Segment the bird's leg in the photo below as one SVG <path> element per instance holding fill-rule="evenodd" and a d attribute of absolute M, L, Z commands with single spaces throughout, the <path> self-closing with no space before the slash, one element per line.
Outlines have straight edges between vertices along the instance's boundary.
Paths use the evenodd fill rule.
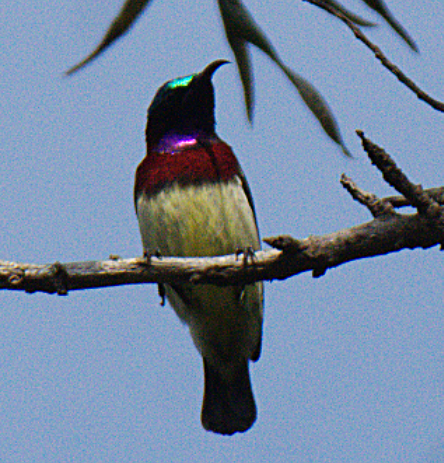
<path fill-rule="evenodd" d="M 160 304 L 162 307 L 165 306 L 166 298 L 165 289 L 165 285 L 162 283 L 158 283 L 158 292 L 160 299 L 161 299 Z"/>
<path fill-rule="evenodd" d="M 143 257 L 146 259 L 146 264 L 149 265 L 151 264 L 151 259 L 153 256 L 161 260 L 162 256 L 161 252 L 158 248 L 153 251 L 148 249 L 144 249 Z"/>
<path fill-rule="evenodd" d="M 148 249 L 144 249 L 144 253 L 143 256 L 146 260 L 146 264 L 147 266 L 151 265 L 151 259 L 153 256 L 159 259 L 163 258 L 162 257 L 161 251 L 157 248 L 157 249 L 153 251 Z M 158 283 L 158 293 L 161 299 L 160 304 L 161 306 L 165 306 L 166 299 L 165 288 L 164 284 L 160 283 Z"/>

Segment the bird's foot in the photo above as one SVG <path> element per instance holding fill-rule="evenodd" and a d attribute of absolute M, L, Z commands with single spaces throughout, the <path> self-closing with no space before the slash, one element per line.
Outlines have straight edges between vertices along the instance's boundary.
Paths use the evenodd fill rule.
<path fill-rule="evenodd" d="M 254 263 L 255 259 L 255 253 L 254 249 L 250 246 L 243 248 L 238 248 L 235 250 L 236 260 L 242 253 L 243 257 L 243 262 L 245 266 L 249 264 L 248 263 L 249 259 L 251 263 Z"/>
<path fill-rule="evenodd" d="M 156 249 L 154 252 L 150 250 L 145 249 L 143 257 L 145 258 L 147 266 L 151 265 L 151 261 L 152 257 L 157 257 L 155 258 L 162 259 L 162 255 L 159 249 Z M 158 293 L 160 297 L 160 304 L 161 306 L 165 306 L 166 298 L 165 285 L 162 283 L 158 283 Z"/>
<path fill-rule="evenodd" d="M 146 264 L 149 265 L 151 264 L 151 258 L 154 257 L 161 259 L 162 257 L 162 255 L 159 249 L 153 250 L 155 251 L 145 249 L 143 255 L 144 259 L 146 260 Z"/>

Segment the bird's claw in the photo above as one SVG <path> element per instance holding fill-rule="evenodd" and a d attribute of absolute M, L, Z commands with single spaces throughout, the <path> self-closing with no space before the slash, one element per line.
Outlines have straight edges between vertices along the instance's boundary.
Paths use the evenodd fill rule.
<path fill-rule="evenodd" d="M 157 249 L 154 251 L 149 250 L 145 249 L 143 255 L 144 259 L 146 260 L 146 264 L 149 265 L 151 264 L 151 258 L 154 257 L 161 259 L 162 257 L 161 251 L 158 249 Z"/>
<path fill-rule="evenodd" d="M 255 260 L 255 250 L 250 246 L 247 247 L 243 248 L 238 248 L 235 250 L 236 260 L 242 253 L 243 255 L 243 263 L 246 267 L 248 264 L 249 259 L 253 264 Z"/>

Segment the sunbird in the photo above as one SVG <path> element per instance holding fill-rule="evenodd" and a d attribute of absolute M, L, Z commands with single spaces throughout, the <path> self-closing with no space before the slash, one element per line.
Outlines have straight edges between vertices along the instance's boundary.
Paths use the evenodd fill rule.
<path fill-rule="evenodd" d="M 146 133 L 147 152 L 136 172 L 134 194 L 135 206 L 145 255 L 188 257 L 218 256 L 243 252 L 247 256 L 253 251 L 260 249 L 260 241 L 252 196 L 244 174 L 230 146 L 218 137 L 215 131 L 215 103 L 212 79 L 214 72 L 228 61 L 218 60 L 208 65 L 202 72 L 168 81 L 157 92 L 148 110 Z M 249 360 L 258 361 L 261 350 L 263 315 L 263 286 L 261 281 L 253 284 L 226 286 L 185 283 L 164 286 L 166 297 L 180 319 L 188 326 L 195 345 L 203 358 L 205 382 L 201 421 L 205 429 L 216 433 L 228 435 L 248 430 L 256 420 L 257 412 L 249 374 Z"/>

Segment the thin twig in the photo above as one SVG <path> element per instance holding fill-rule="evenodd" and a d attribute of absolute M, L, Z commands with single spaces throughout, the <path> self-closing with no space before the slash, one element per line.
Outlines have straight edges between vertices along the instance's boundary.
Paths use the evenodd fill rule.
<path fill-rule="evenodd" d="M 431 97 L 421 89 L 409 78 L 393 63 L 387 58 L 381 50 L 366 37 L 358 27 L 343 14 L 331 5 L 326 3 L 322 0 L 303 0 L 327 11 L 335 16 L 342 21 L 353 31 L 354 35 L 368 47 L 374 54 L 377 59 L 406 86 L 417 95 L 417 97 L 425 102 L 438 111 L 444 112 L 444 103 Z"/>
<path fill-rule="evenodd" d="M 391 203 L 379 198 L 375 195 L 371 193 L 365 191 L 358 187 L 349 177 L 342 173 L 341 179 L 341 183 L 346 190 L 350 193 L 353 198 L 361 204 L 367 207 L 368 209 L 375 218 L 385 215 L 394 213 L 394 209 Z"/>

